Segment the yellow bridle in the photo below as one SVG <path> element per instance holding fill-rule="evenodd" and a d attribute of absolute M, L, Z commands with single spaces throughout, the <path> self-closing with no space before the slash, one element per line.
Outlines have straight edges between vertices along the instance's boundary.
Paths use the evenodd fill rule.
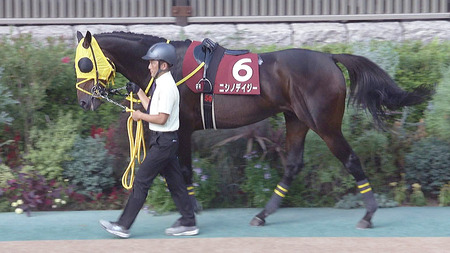
<path fill-rule="evenodd" d="M 94 87 L 98 86 L 100 83 L 103 87 L 107 88 L 110 82 L 114 85 L 114 80 L 116 72 L 116 68 L 113 62 L 108 58 L 104 54 L 100 48 L 94 36 L 92 36 L 91 42 L 88 48 L 84 48 L 83 46 L 85 38 L 82 38 L 79 43 L 76 50 L 75 67 L 77 79 L 84 79 L 76 83 L 76 88 L 81 91 L 89 95 L 94 97 L 98 97 L 98 94 L 93 93 L 92 90 L 88 91 L 80 87 L 80 85 L 89 81 L 94 80 Z"/>

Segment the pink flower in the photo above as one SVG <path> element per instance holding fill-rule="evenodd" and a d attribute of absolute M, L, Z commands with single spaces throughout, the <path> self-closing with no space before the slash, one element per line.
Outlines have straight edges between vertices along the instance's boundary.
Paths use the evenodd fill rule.
<path fill-rule="evenodd" d="M 71 59 L 69 59 L 71 58 L 67 56 L 62 58 L 61 57 L 61 62 L 64 63 L 69 63 Z"/>

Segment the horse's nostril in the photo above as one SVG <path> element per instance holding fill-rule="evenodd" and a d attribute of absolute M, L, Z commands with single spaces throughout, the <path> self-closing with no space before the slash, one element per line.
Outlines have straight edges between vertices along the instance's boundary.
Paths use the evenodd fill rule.
<path fill-rule="evenodd" d="M 84 101 L 80 101 L 79 103 L 80 107 L 84 108 L 82 109 L 87 109 L 87 105 L 88 106 L 86 102 Z"/>

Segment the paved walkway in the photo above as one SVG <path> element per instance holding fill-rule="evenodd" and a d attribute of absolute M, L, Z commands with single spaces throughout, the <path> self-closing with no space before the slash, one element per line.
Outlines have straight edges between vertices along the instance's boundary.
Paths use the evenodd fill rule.
<path fill-rule="evenodd" d="M 0 213 L 0 252 L 70 252 L 69 245 L 83 245 L 85 251 L 76 252 L 91 252 L 88 248 L 99 252 L 138 252 L 145 251 L 143 244 L 152 247 L 158 245 L 173 252 L 182 252 L 176 246 L 190 245 L 194 249 L 203 249 L 183 252 L 236 252 L 240 249 L 248 249 L 241 252 L 289 252 L 294 249 L 312 249 L 308 252 L 328 252 L 324 249 L 344 249 L 336 252 L 353 252 L 347 250 L 356 245 L 355 251 L 371 252 L 360 247 L 373 245 L 375 252 L 383 252 L 379 250 L 385 247 L 385 252 L 445 252 L 450 246 L 450 207 L 400 207 L 396 208 L 379 209 L 374 218 L 374 228 L 366 230 L 355 229 L 356 222 L 364 215 L 364 209 L 347 210 L 328 208 L 283 208 L 268 218 L 265 227 L 251 227 L 248 222 L 261 209 L 213 209 L 202 212 L 197 218 L 200 234 L 192 238 L 175 239 L 164 234 L 164 229 L 169 226 L 179 217 L 177 213 L 158 216 L 154 216 L 142 211 L 131 230 L 131 239 L 124 240 L 118 239 L 101 229 L 98 223 L 99 219 L 115 220 L 121 211 L 74 211 L 52 212 L 34 212 L 31 217 L 9 213 Z M 409 247 L 408 251 L 402 251 L 400 246 L 397 250 L 389 251 L 390 246 L 396 245 Z M 275 242 L 280 242 L 285 247 L 290 245 L 289 250 L 279 248 Z M 103 251 L 104 247 L 113 247 L 117 250 Z M 58 251 L 51 251 L 51 247 L 57 247 Z M 151 252 L 169 252 L 157 250 Z M 136 251 L 131 250 L 134 246 Z M 30 247 L 34 250 L 28 251 Z"/>

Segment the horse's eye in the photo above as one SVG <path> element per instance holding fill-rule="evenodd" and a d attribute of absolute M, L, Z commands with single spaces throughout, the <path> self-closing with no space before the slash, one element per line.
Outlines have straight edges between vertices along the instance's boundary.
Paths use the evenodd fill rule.
<path fill-rule="evenodd" d="M 91 72 L 93 68 L 93 64 L 91 60 L 85 56 L 78 61 L 78 67 L 82 73 L 87 73 Z"/>

